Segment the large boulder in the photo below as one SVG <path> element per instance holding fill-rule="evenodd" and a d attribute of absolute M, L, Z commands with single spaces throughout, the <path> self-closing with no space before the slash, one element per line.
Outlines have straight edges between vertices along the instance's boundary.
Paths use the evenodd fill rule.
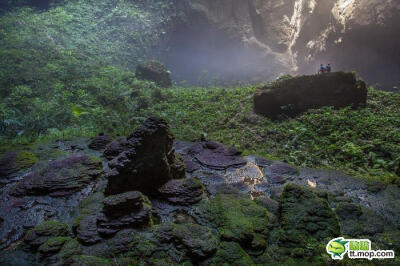
<path fill-rule="evenodd" d="M 142 63 L 137 66 L 135 74 L 137 78 L 152 81 L 154 82 L 158 85 L 162 87 L 168 87 L 172 86 L 172 82 L 170 76 L 170 72 L 166 69 L 164 65 L 159 62 L 155 61 L 151 61 L 143 63 Z"/>
<path fill-rule="evenodd" d="M 284 190 L 279 199 L 280 206 L 279 209 L 280 224 L 284 232 L 280 240 L 282 245 L 286 247 L 291 247 L 302 248 L 308 244 L 310 244 L 311 239 L 321 240 L 327 238 L 338 237 L 341 231 L 337 217 L 334 212 L 330 207 L 326 199 L 320 197 L 312 190 L 302 186 L 294 184 L 289 184 L 285 186 Z"/>
<path fill-rule="evenodd" d="M 118 141 L 123 143 L 122 145 L 115 143 L 111 143 L 107 148 L 105 152 L 108 158 L 112 159 L 109 163 L 110 171 L 107 175 L 108 182 L 105 193 L 108 195 L 118 194 L 124 192 L 137 190 L 148 193 L 157 192 L 157 189 L 170 180 L 184 177 L 185 171 L 183 163 L 175 156 L 175 152 L 172 146 L 174 138 L 167 122 L 160 118 L 150 118 L 145 122 L 141 128 L 130 135 L 126 140 L 122 139 Z M 110 150 L 117 148 L 116 152 Z M 118 155 L 113 157 L 114 153 Z"/>
<path fill-rule="evenodd" d="M 366 85 L 363 81 L 357 80 L 353 73 L 336 72 L 318 75 L 306 76 L 302 76 L 280 80 L 259 90 L 254 97 L 254 111 L 258 114 L 266 116 L 273 119 L 277 118 L 281 115 L 292 117 L 297 115 L 310 109 L 315 109 L 327 106 L 331 106 L 335 108 L 341 108 L 349 106 L 355 107 L 362 107 L 366 105 L 367 93 Z"/>

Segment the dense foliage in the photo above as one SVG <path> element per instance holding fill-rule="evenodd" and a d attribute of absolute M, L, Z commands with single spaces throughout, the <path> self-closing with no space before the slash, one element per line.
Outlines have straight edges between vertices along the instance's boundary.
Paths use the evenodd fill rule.
<path fill-rule="evenodd" d="M 62 128 L 68 125 L 78 125 L 80 114 L 89 113 L 108 121 L 113 120 L 110 116 L 126 107 L 117 96 L 135 86 L 131 72 L 138 62 L 147 58 L 151 50 L 162 37 L 163 31 L 168 25 L 169 19 L 174 13 L 168 1 L 127 1 L 109 0 L 91 1 L 75 0 L 42 12 L 29 8 L 20 8 L 0 15 L 0 95 L 2 100 L 0 104 L 0 134 L 12 135 L 33 132 L 43 132 L 50 128 Z M 98 119 L 95 126 L 99 126 Z"/>

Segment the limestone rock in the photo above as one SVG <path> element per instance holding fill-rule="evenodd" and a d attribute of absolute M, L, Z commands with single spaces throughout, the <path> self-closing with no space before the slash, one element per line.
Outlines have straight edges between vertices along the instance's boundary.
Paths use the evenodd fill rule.
<path fill-rule="evenodd" d="M 211 141 L 201 142 L 192 146 L 189 153 L 194 158 L 201 164 L 207 167 L 215 169 L 220 170 L 226 169 L 230 167 L 237 167 L 245 165 L 246 161 L 240 157 L 241 152 L 236 149 L 232 147 L 228 148 L 222 144 L 217 142 Z"/>
<path fill-rule="evenodd" d="M 185 172 L 183 162 L 175 156 L 175 152 L 172 146 L 174 138 L 166 121 L 160 118 L 150 118 L 144 123 L 140 129 L 132 133 L 126 140 L 121 140 L 122 144 L 116 143 L 112 143 L 105 151 L 106 156 L 117 152 L 110 152 L 110 147 L 119 147 L 115 149 L 121 152 L 109 162 L 110 171 L 107 175 L 108 182 L 106 190 L 107 195 L 119 194 L 124 192 L 138 190 L 151 193 L 157 191 L 157 189 L 171 179 L 183 177 Z"/>
<path fill-rule="evenodd" d="M 150 61 L 138 65 L 135 73 L 137 78 L 146 80 L 153 81 L 158 85 L 162 87 L 168 87 L 172 86 L 172 82 L 171 80 L 169 71 L 166 69 L 164 65 L 159 62 L 154 61 Z"/>
<path fill-rule="evenodd" d="M 297 115 L 310 109 L 317 109 L 326 106 L 331 106 L 335 108 L 341 108 L 349 106 L 356 107 L 362 107 L 366 105 L 367 93 L 366 84 L 361 81 L 357 81 L 353 73 L 336 72 L 310 76 L 302 76 L 283 80 L 276 82 L 261 89 L 254 95 L 254 111 L 258 114 L 266 116 L 270 118 L 275 119 L 282 115 L 292 117 Z"/>
<path fill-rule="evenodd" d="M 196 224 L 191 223 L 179 224 L 167 223 L 160 226 L 156 229 L 156 234 L 161 242 L 173 242 L 178 245 L 182 245 L 186 251 L 186 255 L 195 259 L 203 259 L 212 256 L 216 251 L 219 243 L 218 239 L 212 232 L 209 228 Z"/>
<path fill-rule="evenodd" d="M 159 189 L 160 197 L 164 198 L 170 202 L 174 204 L 181 205 L 190 205 L 198 202 L 202 199 L 204 188 L 201 182 L 196 179 L 192 178 L 188 178 L 186 179 L 174 179 L 169 181 L 165 184 Z"/>
<path fill-rule="evenodd" d="M 97 150 L 104 150 L 108 144 L 112 142 L 112 140 L 109 136 L 102 134 L 99 135 L 93 138 L 90 142 L 88 146 L 90 149 Z"/>
<path fill-rule="evenodd" d="M 97 219 L 98 233 L 105 235 L 110 235 L 114 234 L 120 230 L 126 228 L 133 228 L 146 226 L 152 223 L 151 212 L 151 204 L 147 197 L 137 191 L 132 191 L 119 194 L 106 197 L 103 201 L 103 211 L 98 215 Z"/>
<path fill-rule="evenodd" d="M 287 247 L 295 247 L 300 248 L 305 245 L 310 237 L 319 240 L 329 237 L 332 238 L 340 235 L 340 230 L 339 224 L 336 216 L 328 204 L 327 201 L 319 197 L 308 188 L 293 184 L 289 184 L 285 186 L 284 190 L 279 199 L 280 205 L 280 224 L 285 232 L 281 240 L 282 243 Z"/>
<path fill-rule="evenodd" d="M 69 233 L 69 229 L 67 225 L 67 224 L 59 222 L 60 221 L 48 221 L 40 224 L 28 231 L 24 239 L 24 242 L 33 248 L 37 248 L 43 244 L 48 240 L 53 237 L 63 237 L 68 235 Z"/>
<path fill-rule="evenodd" d="M 9 183 L 11 178 L 19 171 L 30 167 L 34 165 L 38 160 L 35 154 L 34 154 L 29 151 L 17 151 L 15 152 L 7 152 L 3 154 L 0 154 L 0 184 L 5 184 Z"/>
<path fill-rule="evenodd" d="M 37 195 L 48 195 L 56 197 L 68 196 L 84 187 L 101 174 L 102 167 L 101 162 L 94 160 L 85 155 L 77 155 L 65 159 L 53 161 L 44 166 L 40 166 L 22 180 L 17 183 L 12 194 L 16 196 Z"/>

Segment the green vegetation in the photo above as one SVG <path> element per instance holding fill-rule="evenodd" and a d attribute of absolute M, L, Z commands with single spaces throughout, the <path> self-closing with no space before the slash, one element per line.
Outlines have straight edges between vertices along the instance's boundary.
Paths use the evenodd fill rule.
<path fill-rule="evenodd" d="M 265 208 L 259 206 L 254 202 L 243 195 L 225 194 L 218 194 L 208 202 L 204 202 L 200 208 L 206 215 L 212 224 L 217 227 L 219 233 L 223 240 L 239 242 L 244 246 L 256 250 L 265 249 L 267 236 L 274 221 L 273 216 L 267 212 Z"/>
<path fill-rule="evenodd" d="M 41 12 L 26 8 L 20 8 L 0 15 L 0 140 L 1 146 L 12 143 L 28 143 L 35 141 L 91 136 L 101 132 L 116 136 L 129 133 L 149 116 L 157 115 L 168 119 L 177 140 L 198 140 L 202 133 L 207 133 L 208 138 L 238 147 L 246 154 L 254 154 L 286 161 L 297 166 L 338 169 L 355 176 L 392 183 L 400 183 L 400 95 L 369 89 L 368 107 L 360 110 L 326 108 L 310 111 L 297 118 L 280 121 L 274 121 L 252 114 L 252 96 L 256 87 L 226 88 L 189 88 L 177 87 L 162 89 L 150 82 L 137 80 L 133 74 L 135 66 L 141 61 L 149 58 L 150 49 L 160 40 L 174 17 L 179 15 L 169 1 L 126 1 L 108 0 L 92 1 L 74 0 Z"/>

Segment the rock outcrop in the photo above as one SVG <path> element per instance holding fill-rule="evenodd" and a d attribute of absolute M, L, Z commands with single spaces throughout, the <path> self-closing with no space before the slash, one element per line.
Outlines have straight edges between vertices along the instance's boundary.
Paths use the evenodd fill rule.
<path fill-rule="evenodd" d="M 340 108 L 349 106 L 356 107 L 362 107 L 366 105 L 367 93 L 366 84 L 362 81 L 357 81 L 355 75 L 351 73 L 336 72 L 318 75 L 294 77 L 278 81 L 259 90 L 254 97 L 254 111 L 258 114 L 266 116 L 273 119 L 277 118 L 281 115 L 292 117 L 297 115 L 310 109 L 315 109 L 327 106 L 331 106 L 335 108 Z"/>
<path fill-rule="evenodd" d="M 204 192 L 204 188 L 201 182 L 196 179 L 192 178 L 187 178 L 185 179 L 174 179 L 169 181 L 165 184 L 159 189 L 160 197 L 165 199 L 173 204 L 182 205 L 190 205 L 199 202 L 202 198 Z"/>
<path fill-rule="evenodd" d="M 67 196 L 83 188 L 100 175 L 102 171 L 102 166 L 100 161 L 95 161 L 86 155 L 77 155 L 64 159 L 51 162 L 44 166 L 40 166 L 22 180 L 17 183 L 12 194 L 16 196 L 39 195 L 48 195 L 56 197 Z"/>
<path fill-rule="evenodd" d="M 209 79 L 219 76 L 223 79 L 248 79 L 254 81 L 265 80 L 283 73 L 315 73 L 321 63 L 332 63 L 334 68 L 347 71 L 355 69 L 370 83 L 398 85 L 400 81 L 399 55 L 400 39 L 398 32 L 398 24 L 400 20 L 400 2 L 392 0 L 331 0 L 327 1 L 317 0 L 219 0 L 190 0 L 177 3 L 179 10 L 188 18 L 183 22 L 177 23 L 177 27 L 170 33 L 171 39 L 163 59 L 170 66 L 177 78 L 186 79 L 192 75 L 195 81 L 205 68 L 210 71 Z M 194 57 L 198 60 L 186 60 Z"/>
<path fill-rule="evenodd" d="M 109 145 L 105 151 L 105 155 L 111 158 L 111 154 L 118 154 L 109 163 L 110 171 L 107 175 L 108 182 L 106 190 L 107 195 L 119 194 L 124 192 L 137 190 L 150 193 L 158 191 L 157 189 L 170 180 L 184 177 L 185 172 L 183 163 L 176 157 L 175 152 L 172 146 L 174 138 L 166 121 L 159 118 L 149 118 L 139 130 L 134 132 L 125 140 L 123 139 Z M 117 150 L 115 153 L 113 149 Z"/>
<path fill-rule="evenodd" d="M 27 169 L 35 164 L 38 160 L 36 155 L 28 151 L 19 151 L 15 152 L 7 152 L 3 154 L 0 154 L 0 184 L 5 184 L 9 183 L 12 178 L 21 170 Z"/>
<path fill-rule="evenodd" d="M 107 197 L 103 200 L 103 209 L 97 218 L 98 232 L 102 235 L 112 235 L 122 229 L 127 228 L 143 227 L 151 223 L 151 204 L 147 197 L 137 191 L 131 191 L 120 194 Z"/>
<path fill-rule="evenodd" d="M 99 134 L 99 135 L 93 138 L 88 145 L 89 148 L 91 149 L 101 151 L 99 150 L 104 150 L 108 144 L 112 142 L 112 139 L 107 135 L 103 134 Z"/>
<path fill-rule="evenodd" d="M 158 85 L 162 87 L 168 87 L 172 86 L 172 80 L 171 82 L 170 72 L 166 69 L 164 65 L 159 62 L 154 61 L 150 61 L 148 62 L 142 63 L 137 66 L 135 74 L 137 78 L 145 80 L 153 81 L 154 82 Z"/>

